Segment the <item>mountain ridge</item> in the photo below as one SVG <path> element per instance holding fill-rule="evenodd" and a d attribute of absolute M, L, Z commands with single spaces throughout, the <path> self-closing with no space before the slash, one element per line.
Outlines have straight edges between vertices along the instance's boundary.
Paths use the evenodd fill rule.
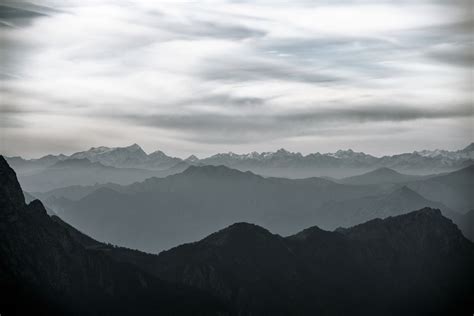
<path fill-rule="evenodd" d="M 84 314 L 93 315 L 128 315 L 133 311 L 140 314 L 151 314 L 159 312 L 170 315 L 175 313 L 192 314 L 197 309 L 217 315 L 219 311 L 226 311 L 224 305 L 218 300 L 193 288 L 169 283 L 151 275 L 138 267 L 129 263 L 117 261 L 104 253 L 86 249 L 79 240 L 77 231 L 75 237 L 71 236 L 60 221 L 51 220 L 39 199 L 26 204 L 14 171 L 8 165 L 4 158 L 0 156 L 0 244 L 0 276 L 3 296 L 0 302 L 2 313 L 20 315 L 30 314 L 34 308 L 35 314 L 44 315 Z M 187 302 L 187 306 L 181 303 L 184 298 Z"/>
<path fill-rule="evenodd" d="M 14 172 L 0 156 L 0 224 L 1 237 L 0 242 L 0 278 L 6 294 L 0 304 L 1 311 L 24 314 L 33 306 L 36 314 L 60 315 L 67 314 L 128 315 L 132 312 L 144 315 L 152 314 L 177 315 L 285 315 L 289 314 L 312 315 L 316 314 L 339 315 L 349 308 L 354 314 L 375 315 L 395 315 L 413 313 L 418 315 L 443 314 L 470 315 L 474 307 L 470 299 L 474 293 L 473 277 L 474 245 L 466 239 L 452 222 L 441 215 L 440 211 L 426 208 L 403 215 L 370 221 L 341 231 L 329 232 L 313 227 L 289 237 L 281 237 L 258 225 L 242 222 L 235 223 L 198 241 L 181 245 L 154 256 L 133 250 L 97 242 L 55 216 L 49 217 L 40 201 L 36 200 L 26 205 Z"/>
<path fill-rule="evenodd" d="M 384 167 L 412 173 L 430 173 L 442 170 L 451 170 L 469 165 L 474 163 L 474 142 L 464 148 L 456 151 L 438 150 L 424 150 L 387 156 L 377 157 L 361 152 L 356 152 L 351 149 L 345 150 L 339 150 L 333 153 L 309 153 L 305 155 L 298 152 L 291 152 L 282 148 L 272 152 L 253 152 L 245 154 L 227 153 L 219 153 L 200 159 L 193 155 L 183 159 L 166 155 L 163 151 L 157 150 L 148 154 L 137 144 L 124 147 L 92 147 L 88 150 L 74 153 L 70 156 L 62 155 L 48 155 L 38 159 L 26 160 L 20 157 L 11 157 L 7 159 L 14 167 L 27 170 L 37 170 L 53 164 L 58 161 L 79 158 L 87 158 L 93 162 L 99 162 L 104 165 L 120 168 L 133 168 L 157 170 L 165 170 L 183 162 L 190 164 L 213 165 L 225 165 L 229 167 L 245 171 L 249 170 L 255 173 L 271 176 L 282 176 L 301 177 L 305 175 L 333 176 L 342 177 L 352 176 L 362 171 L 366 172 L 370 169 Z"/>

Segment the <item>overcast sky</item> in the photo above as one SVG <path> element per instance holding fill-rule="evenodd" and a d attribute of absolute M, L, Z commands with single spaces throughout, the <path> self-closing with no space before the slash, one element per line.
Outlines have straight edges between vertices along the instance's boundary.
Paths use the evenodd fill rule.
<path fill-rule="evenodd" d="M 2 0 L 0 10 L 0 149 L 2 154 L 34 157 L 49 153 L 70 153 L 94 146 L 121 146 L 138 143 L 148 152 L 160 149 L 170 154 L 185 156 L 192 153 L 203 156 L 218 152 L 272 151 L 282 147 L 292 151 L 309 152 L 327 152 L 349 148 L 377 155 L 436 148 L 459 149 L 473 141 L 473 31 L 473 9 L 471 1 L 248 1 L 221 0 L 188 2 L 181 1 L 53 0 L 27 2 Z"/>

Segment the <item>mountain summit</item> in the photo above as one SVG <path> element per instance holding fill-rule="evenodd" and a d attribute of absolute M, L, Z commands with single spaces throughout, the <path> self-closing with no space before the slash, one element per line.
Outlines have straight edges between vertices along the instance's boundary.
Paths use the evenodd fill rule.
<path fill-rule="evenodd" d="M 342 179 L 339 182 L 347 184 L 364 185 L 378 184 L 393 183 L 398 183 L 412 181 L 423 178 L 420 176 L 416 176 L 403 174 L 396 171 L 392 169 L 386 167 L 382 167 L 367 173 Z"/>

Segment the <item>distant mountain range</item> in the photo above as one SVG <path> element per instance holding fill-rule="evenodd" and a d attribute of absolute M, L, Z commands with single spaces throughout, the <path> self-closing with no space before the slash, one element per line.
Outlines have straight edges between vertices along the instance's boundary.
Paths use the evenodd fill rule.
<path fill-rule="evenodd" d="M 181 171 L 174 168 L 168 171 L 137 169 L 139 168 L 119 168 L 110 166 L 106 166 L 99 162 L 92 162 L 86 158 L 73 158 L 59 161 L 45 168 L 36 170 L 36 172 L 29 174 L 20 174 L 19 179 L 23 188 L 28 191 L 45 191 L 75 185 L 88 185 L 109 183 L 124 184 L 130 184 L 134 182 L 141 181 L 151 177 L 161 177 Z"/>
<path fill-rule="evenodd" d="M 390 156 L 378 157 L 363 153 L 350 150 L 340 150 L 334 153 L 314 153 L 306 155 L 290 152 L 284 149 L 280 149 L 275 152 L 254 152 L 247 154 L 221 153 L 205 158 L 200 159 L 193 155 L 185 159 L 171 157 L 159 150 L 147 155 L 137 143 L 127 147 L 94 147 L 86 151 L 78 152 L 69 156 L 63 155 L 54 156 L 50 155 L 37 159 L 26 160 L 20 157 L 10 157 L 6 160 L 22 175 L 29 175 L 53 165 L 59 161 L 74 159 L 87 159 L 93 162 L 98 162 L 105 166 L 163 171 L 181 165 L 180 171 L 184 170 L 187 165 L 223 165 L 244 171 L 248 170 L 263 175 L 299 178 L 313 176 L 345 177 L 383 167 L 415 174 L 427 174 L 458 169 L 472 164 L 474 159 L 474 142 L 469 145 L 463 149 L 455 151 L 437 150 L 432 151 L 424 150 Z"/>
<path fill-rule="evenodd" d="M 88 186 L 73 186 L 45 192 L 32 192 L 33 195 L 41 199 L 64 220 L 96 239 L 151 252 L 157 252 L 181 243 L 199 239 L 221 227 L 240 221 L 252 222 L 266 227 L 282 235 L 289 235 L 313 222 L 323 229 L 334 229 L 340 226 L 348 227 L 372 219 L 398 215 L 427 206 L 439 209 L 457 224 L 469 238 L 474 238 L 468 231 L 474 224 L 465 213 L 474 209 L 474 199 L 470 192 L 474 179 L 474 165 L 451 173 L 427 177 L 415 177 L 399 174 L 389 170 L 376 171 L 350 179 L 351 184 L 338 183 L 322 178 L 293 179 L 277 178 L 267 178 L 248 172 L 244 172 L 223 166 L 191 166 L 183 172 L 163 178 L 152 178 L 126 186 L 111 184 Z M 394 182 L 390 181 L 386 174 L 394 175 Z"/>
<path fill-rule="evenodd" d="M 56 217 L 47 215 L 42 203 L 36 200 L 26 204 L 14 172 L 0 155 L 0 279 L 2 283 L 2 297 L 0 309 L 6 315 L 36 314 L 41 315 L 128 315 L 132 314 L 147 315 L 340 315 L 349 312 L 356 315 L 471 315 L 474 310 L 472 299 L 474 292 L 474 244 L 465 238 L 453 223 L 441 215 L 439 210 L 428 208 L 383 220 L 378 219 L 353 227 L 329 232 L 314 226 L 285 238 L 254 224 L 242 223 L 233 224 L 196 242 L 183 245 L 157 255 L 153 255 L 97 242 Z M 205 178 L 208 183 L 218 182 L 230 175 L 237 181 L 265 181 L 260 177 L 224 168 L 195 168 L 187 171 L 187 176 Z M 137 190 L 145 190 L 156 185 L 153 181 L 135 185 Z M 329 184 L 319 180 L 303 180 L 316 182 L 321 188 Z M 174 187 L 167 184 L 168 192 L 172 195 Z M 275 179 L 283 184 L 288 180 Z"/>

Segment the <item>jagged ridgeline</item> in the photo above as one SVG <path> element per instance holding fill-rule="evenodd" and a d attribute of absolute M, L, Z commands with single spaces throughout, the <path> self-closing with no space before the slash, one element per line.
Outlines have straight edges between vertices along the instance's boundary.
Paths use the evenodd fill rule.
<path fill-rule="evenodd" d="M 282 237 L 254 224 L 236 223 L 197 242 L 183 245 L 155 255 L 101 243 L 85 235 L 55 216 L 49 216 L 40 201 L 35 200 L 27 204 L 15 173 L 0 156 L 0 278 L 2 289 L 0 308 L 2 315 L 155 315 L 338 315 L 350 313 L 356 315 L 472 315 L 474 291 L 474 244 L 465 238 L 456 225 L 435 209 L 425 208 L 399 216 L 373 220 L 350 228 L 341 229 L 331 232 L 313 226 L 289 237 Z M 405 187 L 400 194 L 407 194 Z"/>
<path fill-rule="evenodd" d="M 71 155 L 49 155 L 36 159 L 24 159 L 20 157 L 5 157 L 10 165 L 15 169 L 24 190 L 29 191 L 45 191 L 71 185 L 90 185 L 111 182 L 121 184 L 130 184 L 154 176 L 161 177 L 182 172 L 189 166 L 222 165 L 243 171 L 248 171 L 265 176 L 296 178 L 304 178 L 313 176 L 337 178 L 349 177 L 379 169 L 377 173 L 365 177 L 366 183 L 372 183 L 370 177 L 380 180 L 399 181 L 416 180 L 421 175 L 453 171 L 473 164 L 474 154 L 474 143 L 457 151 L 436 150 L 432 151 L 424 150 L 390 156 L 376 157 L 366 153 L 350 150 L 339 150 L 334 153 L 312 153 L 305 155 L 281 149 L 274 152 L 254 152 L 246 154 L 220 153 L 200 159 L 193 155 L 185 159 L 169 156 L 158 150 L 148 154 L 137 144 L 126 147 L 93 147 L 88 150 L 75 153 Z M 343 179 L 348 183 L 361 183 L 362 179 Z"/>

